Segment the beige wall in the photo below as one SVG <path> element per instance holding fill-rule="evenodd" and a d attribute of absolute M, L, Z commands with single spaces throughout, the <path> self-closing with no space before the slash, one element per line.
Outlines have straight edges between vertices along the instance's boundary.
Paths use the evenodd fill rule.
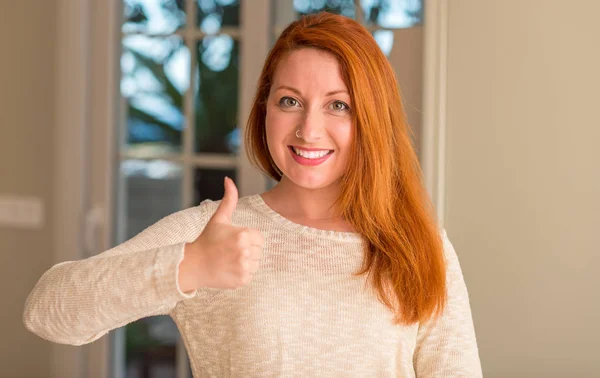
<path fill-rule="evenodd" d="M 394 41 L 392 50 L 389 55 L 388 58 L 395 71 L 397 80 L 401 88 L 402 100 L 408 123 L 414 133 L 413 142 L 413 146 L 418 156 L 421 156 L 422 114 L 423 78 L 423 28 L 420 24 L 414 27 L 394 30 Z"/>
<path fill-rule="evenodd" d="M 599 377 L 598 340 L 600 336 L 600 229 L 600 116 L 599 110 L 600 68 L 600 2 L 589 0 L 566 1 L 556 0 L 501 1 L 449 0 L 448 49 L 446 227 L 460 257 L 470 294 L 485 377 Z"/>
<path fill-rule="evenodd" d="M 35 196 L 41 198 L 46 206 L 46 216 L 51 214 L 52 163 L 53 149 L 52 138 L 54 114 L 55 29 L 54 0 L 28 0 L 24 1 L 0 1 L 0 105 L 0 194 Z M 25 299 L 43 272 L 52 265 L 51 228 L 47 222 L 42 230 L 24 230 L 0 227 L 0 295 L 2 299 L 0 329 L 0 376 L 15 378 L 40 378 L 49 377 L 51 344 L 26 331 L 21 319 Z"/>
<path fill-rule="evenodd" d="M 456 0 L 449 2 L 449 35 L 446 227 L 459 255 L 470 293 L 485 377 L 586 377 L 600 374 L 600 366 L 595 362 L 596 340 L 600 334 L 600 298 L 593 288 L 598 286 L 600 239 L 600 182 L 599 163 L 600 117 L 596 114 L 600 59 L 597 43 L 600 27 L 594 16 L 600 13 L 600 2 L 580 0 L 569 3 L 557 0 L 506 1 Z M 0 193 L 39 196 L 46 205 L 46 219 L 51 219 L 53 135 L 56 46 L 55 0 L 0 1 L 0 105 Z M 51 232 L 48 222 L 43 230 L 29 231 L 0 228 L 0 286 L 3 298 L 0 352 L 0 376 L 49 378 L 51 344 L 24 330 L 21 320 L 23 302 L 41 274 L 52 265 Z M 399 73 L 405 95 L 420 109 L 419 85 L 413 86 Z M 409 118 L 419 133 L 418 121 L 411 109 L 407 103 Z"/>

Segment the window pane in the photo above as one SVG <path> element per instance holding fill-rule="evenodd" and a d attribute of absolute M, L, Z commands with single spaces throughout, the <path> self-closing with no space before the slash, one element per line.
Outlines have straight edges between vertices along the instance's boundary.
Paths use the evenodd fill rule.
<path fill-rule="evenodd" d="M 132 35 L 122 39 L 123 50 L 121 60 L 122 77 L 121 82 L 121 92 L 127 103 L 127 116 L 126 120 L 127 132 L 126 142 L 128 146 L 141 144 L 156 143 L 163 144 L 173 150 L 179 150 L 181 146 L 181 137 L 185 118 L 183 108 L 183 100 L 185 92 L 189 86 L 190 54 L 182 38 L 178 36 L 160 37 L 150 37 L 142 35 Z"/>
<path fill-rule="evenodd" d="M 145 161 L 141 160 L 123 160 L 121 164 L 121 174 L 125 182 L 126 192 L 119 195 L 125 195 L 126 212 L 125 217 L 126 224 L 119 224 L 119 228 L 126 228 L 124 235 L 126 241 L 133 237 L 162 218 L 177 211 L 181 208 L 182 178 L 182 167 L 178 164 L 162 160 Z"/>
<path fill-rule="evenodd" d="M 234 169 L 225 169 L 225 170 L 201 168 L 196 168 L 194 174 L 194 202 L 193 206 L 197 205 L 205 199 L 209 199 L 217 201 L 222 199 L 224 194 L 224 178 L 227 176 L 235 181 L 236 181 L 236 173 Z"/>
<path fill-rule="evenodd" d="M 165 378 L 176 378 L 176 356 L 177 340 L 179 336 L 177 326 L 169 316 L 155 316 L 141 319 L 126 326 L 126 344 L 125 348 L 126 358 L 126 378 L 133 378 L 160 377 Z"/>
<path fill-rule="evenodd" d="M 238 83 L 239 61 L 239 42 L 233 40 L 229 35 L 220 35 L 203 38 L 198 44 L 198 49 L 196 73 L 195 104 L 196 113 L 195 128 L 196 147 L 195 151 L 200 152 L 237 154 L 240 143 L 240 137 L 237 129 L 238 121 Z"/>
<path fill-rule="evenodd" d="M 392 50 L 393 45 L 394 41 L 394 32 L 390 30 L 378 30 L 373 33 L 373 36 L 379 46 L 385 55 L 389 57 L 389 55 Z"/>
<path fill-rule="evenodd" d="M 239 0 L 197 0 L 197 17 L 198 25 L 203 32 L 211 34 L 217 33 L 222 26 L 231 27 L 236 27 L 240 26 L 239 16 L 240 12 L 240 4 Z"/>
<path fill-rule="evenodd" d="M 361 0 L 361 4 L 365 15 L 365 19 L 368 24 L 372 24 L 387 28 L 404 28 L 411 27 L 422 22 L 422 0 Z"/>
<path fill-rule="evenodd" d="M 184 26 L 186 17 L 183 0 L 124 0 L 124 23 L 122 27 L 122 32 L 143 32 L 157 34 L 168 34 Z"/>
<path fill-rule="evenodd" d="M 322 11 L 326 11 L 331 13 L 340 14 L 351 18 L 355 18 L 355 9 L 354 0 L 273 0 L 272 5 L 275 12 L 275 26 L 284 27 L 301 16 L 307 14 L 318 13 Z"/>
<path fill-rule="evenodd" d="M 118 194 L 124 196 L 125 208 L 124 219 L 118 219 L 125 224 L 117 224 L 118 229 L 124 230 L 120 242 L 130 239 L 164 217 L 180 210 L 181 206 L 182 180 L 182 169 L 180 165 L 162 160 L 145 161 L 141 160 L 126 160 L 121 162 L 120 169 L 121 176 L 124 181 L 125 191 Z M 175 378 L 176 360 L 176 349 L 178 334 L 177 328 L 173 321 L 167 316 L 161 316 L 141 319 L 125 326 L 126 373 L 128 378 L 140 378 L 152 376 L 171 377 Z"/>

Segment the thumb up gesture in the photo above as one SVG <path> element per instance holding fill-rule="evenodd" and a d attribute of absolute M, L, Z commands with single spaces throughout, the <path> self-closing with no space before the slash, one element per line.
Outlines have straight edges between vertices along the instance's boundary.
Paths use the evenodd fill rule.
<path fill-rule="evenodd" d="M 180 265 L 179 278 L 180 289 L 185 292 L 203 287 L 218 288 L 238 288 L 248 284 L 259 267 L 259 262 L 262 256 L 263 237 L 260 231 L 254 229 L 232 226 L 232 215 L 237 205 L 238 199 L 238 191 L 232 179 L 226 178 L 224 183 L 225 193 L 219 206 L 203 231 L 194 242 L 185 244 L 185 257 Z"/>

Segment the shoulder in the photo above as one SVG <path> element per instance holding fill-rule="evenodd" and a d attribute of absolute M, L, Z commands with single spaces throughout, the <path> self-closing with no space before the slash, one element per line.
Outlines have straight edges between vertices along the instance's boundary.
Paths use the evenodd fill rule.
<path fill-rule="evenodd" d="M 440 229 L 440 236 L 442 241 L 443 247 L 444 256 L 446 261 L 449 266 L 453 267 L 459 264 L 458 257 L 453 244 L 451 241 L 445 228 Z"/>
<path fill-rule="evenodd" d="M 450 290 L 454 290 L 458 287 L 464 286 L 464 278 L 460 261 L 457 253 L 454 246 L 449 237 L 445 229 L 441 229 L 441 236 L 443 243 L 443 250 L 446 263 L 446 273 L 450 289 Z"/>
<path fill-rule="evenodd" d="M 456 253 L 452 244 L 448 236 L 447 232 L 445 228 L 441 228 L 440 231 L 440 236 L 443 246 L 444 255 L 446 259 L 446 260 L 453 259 L 456 257 Z"/>

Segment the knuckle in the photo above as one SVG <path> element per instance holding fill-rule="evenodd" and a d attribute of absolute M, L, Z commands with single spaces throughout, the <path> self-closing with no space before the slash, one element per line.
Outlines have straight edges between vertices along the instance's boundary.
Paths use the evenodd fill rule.
<path fill-rule="evenodd" d="M 248 231 L 246 229 L 240 230 L 236 236 L 236 241 L 239 246 L 244 245 L 248 237 Z"/>
<path fill-rule="evenodd" d="M 238 260 L 241 264 L 242 263 L 248 258 L 249 254 L 249 253 L 248 249 L 242 249 L 239 251 Z"/>
<path fill-rule="evenodd" d="M 246 273 L 237 278 L 236 282 L 236 286 L 239 287 L 245 286 L 245 285 L 249 283 L 250 279 L 250 275 Z"/>

